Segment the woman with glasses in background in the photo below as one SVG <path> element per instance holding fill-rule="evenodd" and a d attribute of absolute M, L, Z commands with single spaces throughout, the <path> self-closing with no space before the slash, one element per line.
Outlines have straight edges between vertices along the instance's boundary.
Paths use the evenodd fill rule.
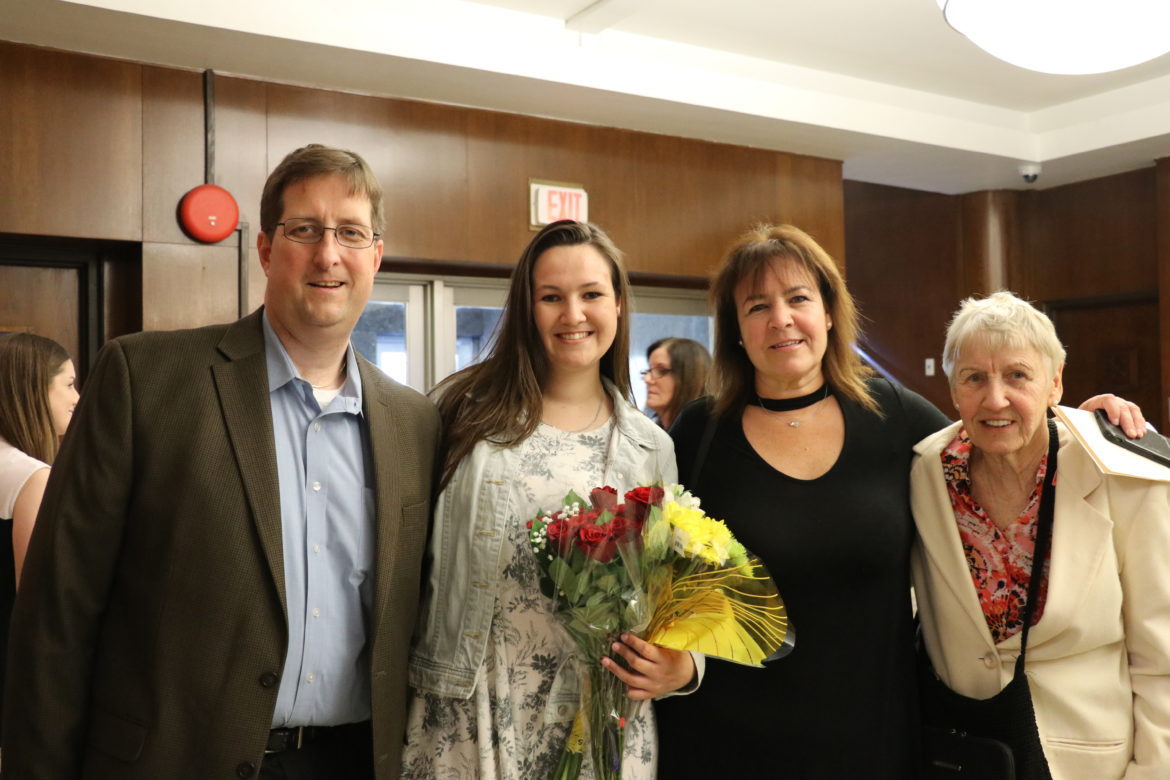
<path fill-rule="evenodd" d="M 706 348 L 697 341 L 684 338 L 665 338 L 654 342 L 647 349 L 648 368 L 640 373 L 646 385 L 646 405 L 651 417 L 665 429 L 670 428 L 685 405 L 707 393 L 707 381 L 710 370 L 711 358 Z"/>

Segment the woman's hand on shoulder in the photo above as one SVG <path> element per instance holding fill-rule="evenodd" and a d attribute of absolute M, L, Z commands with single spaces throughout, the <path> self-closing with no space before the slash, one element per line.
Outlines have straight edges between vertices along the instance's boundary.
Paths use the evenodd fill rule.
<path fill-rule="evenodd" d="M 1112 394 L 1102 394 L 1091 397 L 1085 401 L 1077 408 L 1088 411 L 1104 410 L 1111 423 L 1120 426 L 1129 438 L 1139 438 L 1146 433 L 1146 421 L 1139 406 L 1133 403 Z"/>
<path fill-rule="evenodd" d="M 657 698 L 686 686 L 692 682 L 696 672 L 694 661 L 690 653 L 657 646 L 630 634 L 622 634 L 621 641 L 613 643 L 612 648 L 627 662 L 628 670 L 611 658 L 602 658 L 602 665 L 628 686 L 628 697 L 635 701 Z"/>

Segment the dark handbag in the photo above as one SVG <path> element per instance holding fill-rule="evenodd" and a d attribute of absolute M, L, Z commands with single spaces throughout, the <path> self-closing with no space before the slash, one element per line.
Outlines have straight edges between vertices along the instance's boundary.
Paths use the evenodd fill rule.
<path fill-rule="evenodd" d="M 918 649 L 918 682 L 923 725 L 923 755 L 922 778 L 929 780 L 1052 780 L 1040 740 L 1025 669 L 1027 638 L 1051 541 L 1054 507 L 1053 481 L 1057 466 L 1058 438 L 1054 422 L 1049 420 L 1049 457 L 1040 503 L 1036 543 L 1024 617 L 1020 654 L 1016 661 L 1012 680 L 997 694 L 988 699 L 977 699 L 961 695 L 947 687 L 934 672 L 921 638 Z"/>

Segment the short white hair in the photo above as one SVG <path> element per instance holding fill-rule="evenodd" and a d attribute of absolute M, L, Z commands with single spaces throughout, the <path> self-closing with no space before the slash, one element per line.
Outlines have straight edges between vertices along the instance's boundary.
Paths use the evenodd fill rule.
<path fill-rule="evenodd" d="M 1007 347 L 1030 347 L 1047 360 L 1050 375 L 1054 376 L 1066 360 L 1066 352 L 1050 319 L 1030 303 L 1007 291 L 998 291 L 985 298 L 979 299 L 972 297 L 964 300 L 948 326 L 942 361 L 943 369 L 951 385 L 955 382 L 954 370 L 963 349 L 973 341 L 979 340 L 994 352 Z"/>

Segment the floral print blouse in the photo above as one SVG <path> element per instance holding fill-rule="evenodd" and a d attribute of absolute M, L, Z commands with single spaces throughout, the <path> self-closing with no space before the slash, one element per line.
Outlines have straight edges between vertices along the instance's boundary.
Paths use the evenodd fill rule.
<path fill-rule="evenodd" d="M 961 541 L 977 595 L 994 642 L 998 644 L 1021 631 L 1033 560 L 1039 507 L 1048 458 L 1047 453 L 1041 461 L 1032 493 L 1023 511 L 1011 526 L 1005 530 L 999 528 L 972 496 L 969 467 L 972 445 L 965 429 L 960 429 L 959 434 L 941 453 L 942 466 Z M 1032 621 L 1034 626 L 1042 616 L 1047 593 L 1049 561 L 1045 561 L 1038 599 Z"/>

